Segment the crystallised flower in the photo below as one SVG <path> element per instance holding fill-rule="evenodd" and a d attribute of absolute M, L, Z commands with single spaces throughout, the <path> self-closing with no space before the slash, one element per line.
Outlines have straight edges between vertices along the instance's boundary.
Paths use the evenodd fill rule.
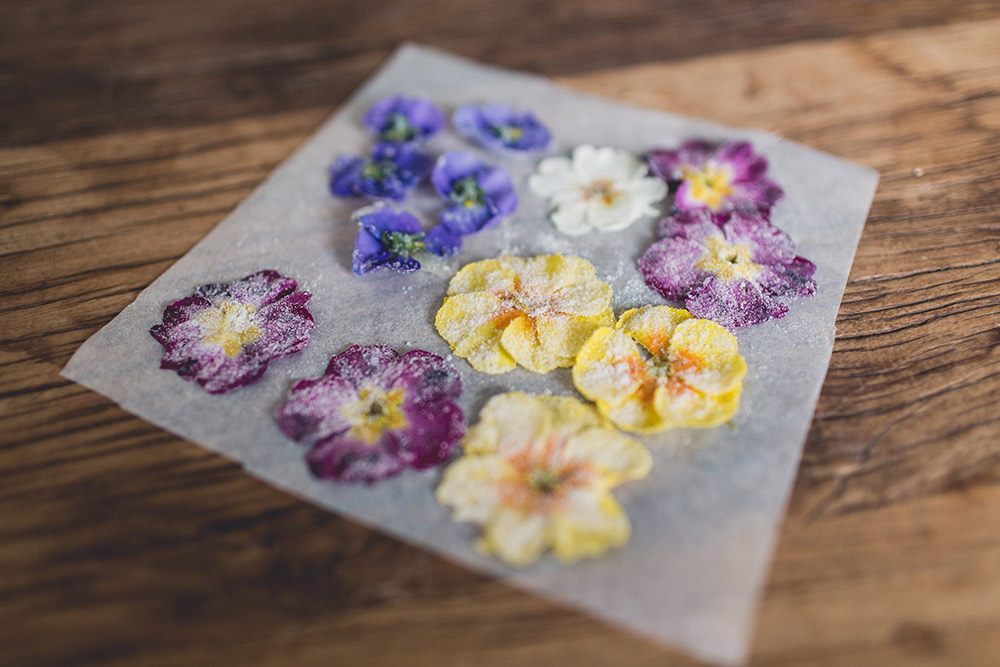
<path fill-rule="evenodd" d="M 657 214 L 656 204 L 666 197 L 667 187 L 660 179 L 649 176 L 647 166 L 638 158 L 627 151 L 608 147 L 599 148 L 589 145 L 581 145 L 574 149 L 572 159 L 564 157 L 552 157 L 541 160 L 535 173 L 529 178 L 528 185 L 533 194 L 546 198 L 554 208 L 550 218 L 557 228 L 564 233 L 576 235 L 596 230 L 608 232 L 625 229 L 640 218 Z"/>
<path fill-rule="evenodd" d="M 507 372 L 519 364 L 531 371 L 545 373 L 556 368 L 571 366 L 578 350 L 595 329 L 613 324 L 613 312 L 610 307 L 611 287 L 597 279 L 593 265 L 582 258 L 546 255 L 529 258 L 507 256 L 467 264 L 452 278 L 445 301 L 436 316 L 436 327 L 458 356 L 466 358 L 477 371 L 494 374 Z"/>
<path fill-rule="evenodd" d="M 385 267 L 401 273 L 408 273 L 421 269 L 418 257 L 426 253 L 441 256 L 453 255 L 461 248 L 461 237 L 438 225 L 424 234 L 420 221 L 408 212 L 394 210 L 387 206 L 378 204 L 357 211 L 354 216 L 359 226 L 352 258 L 352 271 L 359 276 Z"/>
<path fill-rule="evenodd" d="M 727 212 L 735 210 L 759 210 L 766 213 L 783 195 L 782 187 L 766 177 L 767 159 L 755 153 L 748 141 L 716 143 L 698 139 L 685 142 L 678 150 L 654 150 L 647 154 L 647 159 L 654 173 L 677 187 L 674 204 L 678 210 L 694 210 L 705 209 L 715 212 Z"/>
<path fill-rule="evenodd" d="M 369 157 L 346 155 L 338 157 L 329 170 L 329 186 L 332 194 L 339 197 L 364 197 L 402 201 L 430 172 L 433 165 L 433 158 L 411 145 L 381 144 L 375 147 Z"/>
<path fill-rule="evenodd" d="M 441 357 L 426 351 L 416 350 L 401 355 L 388 346 L 354 346 L 332 358 L 323 376 L 314 380 L 303 380 L 294 385 L 276 417 L 280 429 L 292 439 L 311 445 L 306 459 L 315 476 L 339 481 L 371 483 L 399 473 L 406 467 L 426 469 L 444 462 L 465 431 L 463 412 L 455 402 L 462 390 L 461 379 L 456 370 Z"/>
<path fill-rule="evenodd" d="M 631 529 L 626 513 L 609 491 L 622 482 L 645 478 L 651 467 L 651 457 L 642 443 L 618 431 L 590 407 L 571 397 L 537 396 L 514 392 L 493 396 L 482 409 L 479 423 L 470 429 L 462 444 L 464 455 L 447 468 L 435 495 L 440 503 L 453 508 L 455 520 L 475 523 L 482 527 L 482 535 L 476 547 L 484 553 L 494 555 L 513 567 L 525 567 L 539 558 L 548 548 L 558 560 L 568 563 L 603 555 L 609 548 L 622 546 L 629 540 Z"/>
<path fill-rule="evenodd" d="M 425 98 L 396 95 L 382 99 L 374 104 L 364 116 L 364 124 L 380 143 L 402 144 L 425 140 L 438 132 L 445 125 L 445 115 L 438 106 Z"/>
<path fill-rule="evenodd" d="M 679 427 L 709 427 L 721 425 L 730 419 L 737 409 L 746 365 L 738 351 L 735 337 L 715 322 L 694 318 L 686 311 L 663 306 L 648 306 L 624 312 L 614 328 L 602 328 L 595 332 L 579 352 L 573 371 L 574 384 L 583 395 L 596 403 L 599 410 L 622 429 L 646 434 Z"/>
<path fill-rule="evenodd" d="M 470 234 L 493 227 L 517 209 L 518 199 L 509 174 L 503 167 L 487 165 L 471 153 L 464 151 L 450 151 L 440 156 L 433 169 L 431 180 L 438 193 L 448 202 L 446 208 L 438 215 L 443 226 L 460 235 Z"/>
<path fill-rule="evenodd" d="M 768 222 L 764 215 L 755 211 L 736 211 L 723 215 L 714 215 L 702 210 L 678 213 L 660 223 L 660 240 L 653 244 L 639 260 L 638 265 L 648 284 L 668 300 L 682 303 L 694 316 L 714 320 L 727 327 L 736 327 L 760 323 L 772 318 L 784 317 L 789 308 L 775 298 L 789 296 L 810 296 L 816 292 L 815 264 L 796 254 L 796 245 L 788 235 Z"/>
<path fill-rule="evenodd" d="M 503 150 L 524 151 L 543 149 L 550 143 L 551 136 L 547 128 L 540 123 L 534 115 L 526 111 L 517 111 L 507 105 L 495 103 L 484 105 L 465 105 L 456 110 L 452 117 L 452 122 L 458 134 L 482 146 L 495 151 Z"/>
<path fill-rule="evenodd" d="M 302 350 L 308 343 L 314 320 L 306 306 L 310 298 L 309 292 L 296 291 L 297 282 L 274 271 L 263 270 L 231 283 L 209 284 L 199 287 L 192 296 L 176 301 L 165 309 L 162 323 L 151 328 L 150 334 L 165 348 L 160 368 L 174 370 L 184 379 L 194 381 L 213 394 L 225 393 L 256 381 L 265 371 L 270 360 Z"/>

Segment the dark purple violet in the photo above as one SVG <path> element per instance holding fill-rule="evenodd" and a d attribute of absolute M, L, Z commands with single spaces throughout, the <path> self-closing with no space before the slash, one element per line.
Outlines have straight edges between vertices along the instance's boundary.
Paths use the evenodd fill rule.
<path fill-rule="evenodd" d="M 676 189 L 674 204 L 678 210 L 693 210 L 706 209 L 719 213 L 727 213 L 734 210 L 755 210 L 767 213 L 784 194 L 781 186 L 766 177 L 767 161 L 765 157 L 754 152 L 750 143 L 742 141 L 714 143 L 703 140 L 689 140 L 676 150 L 653 150 L 646 155 L 651 170 Z"/>
<path fill-rule="evenodd" d="M 501 167 L 486 165 L 471 153 L 463 151 L 451 151 L 444 154 L 438 159 L 431 176 L 431 181 L 438 192 L 448 203 L 439 216 L 442 225 L 455 233 L 465 235 L 495 226 L 505 217 L 513 213 L 519 203 L 509 173 Z"/>
<path fill-rule="evenodd" d="M 184 379 L 196 382 L 212 394 L 225 393 L 256 381 L 265 371 L 270 360 L 302 350 L 307 346 L 314 323 L 312 315 L 306 307 L 311 295 L 307 292 L 296 291 L 297 281 L 270 270 L 263 270 L 234 282 L 203 285 L 192 296 L 176 301 L 165 309 L 162 323 L 151 327 L 150 334 L 165 348 L 160 368 L 174 370 Z"/>
<path fill-rule="evenodd" d="M 292 439 L 310 446 L 306 459 L 314 475 L 335 481 L 371 483 L 400 473 L 404 468 L 427 469 L 445 462 L 465 431 L 464 413 L 455 402 L 463 390 L 459 373 L 440 356 L 419 349 L 402 355 L 387 346 L 355 346 L 332 358 L 323 376 L 314 380 L 303 380 L 294 385 L 276 417 L 280 429 Z"/>
<path fill-rule="evenodd" d="M 483 105 L 465 105 L 456 110 L 452 117 L 452 123 L 459 135 L 482 146 L 495 151 L 509 150 L 520 151 L 542 150 L 551 142 L 551 136 L 548 130 L 534 115 L 527 111 L 518 111 L 507 105 L 499 103 Z"/>
<path fill-rule="evenodd" d="M 653 244 L 639 260 L 638 265 L 648 285 L 670 301 L 679 302 L 695 317 L 713 320 L 727 327 L 745 326 L 784 316 L 789 308 L 775 298 L 790 296 L 811 296 L 816 290 L 814 275 L 816 268 L 813 263 L 797 255 L 794 241 L 785 233 L 771 224 L 762 213 L 735 211 L 723 217 L 701 210 L 680 212 L 660 222 L 660 240 Z"/>

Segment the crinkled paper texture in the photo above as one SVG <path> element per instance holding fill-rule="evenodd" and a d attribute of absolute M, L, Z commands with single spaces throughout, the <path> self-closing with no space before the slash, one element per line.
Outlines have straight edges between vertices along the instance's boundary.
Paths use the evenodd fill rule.
<path fill-rule="evenodd" d="M 835 318 L 856 247 L 878 179 L 872 171 L 768 133 L 734 129 L 573 92 L 536 77 L 487 68 L 428 49 L 407 45 L 304 145 L 206 237 L 77 351 L 62 374 L 106 395 L 140 417 L 243 464 L 251 474 L 304 499 L 469 566 L 712 661 L 735 664 L 746 658 L 755 608 L 832 349 Z M 502 102 L 534 111 L 553 132 L 554 143 L 544 155 L 567 154 L 579 143 L 621 147 L 636 152 L 678 145 L 687 138 L 747 139 L 770 161 L 770 174 L 788 193 L 773 211 L 773 222 L 796 239 L 800 252 L 818 264 L 816 296 L 792 301 L 787 317 L 735 331 L 749 370 L 732 428 L 674 431 L 643 437 L 655 461 L 649 477 L 615 489 L 634 526 L 631 542 L 600 559 L 563 567 L 548 556 L 524 571 L 515 571 L 473 550 L 477 527 L 451 521 L 451 511 L 433 499 L 441 469 L 408 472 L 373 486 L 336 484 L 312 478 L 304 459 L 305 449 L 281 434 L 272 417 L 296 379 L 319 377 L 331 357 L 353 344 L 387 344 L 401 351 L 419 348 L 449 357 L 448 346 L 432 325 L 447 290 L 448 278 L 425 270 L 408 276 L 385 271 L 358 278 L 351 273 L 351 254 L 357 229 L 350 213 L 364 202 L 331 198 L 327 189 L 327 168 L 339 153 L 364 154 L 372 144 L 361 118 L 374 101 L 395 93 L 426 96 L 450 110 L 464 103 Z M 148 333 L 167 305 L 206 283 L 231 281 L 267 267 L 294 278 L 313 295 L 310 307 L 317 323 L 306 351 L 274 361 L 261 381 L 227 395 L 214 396 L 158 367 L 162 348 Z M 514 215 L 493 229 L 466 238 L 459 263 L 510 253 L 524 256 L 557 252 L 585 257 L 614 289 L 614 312 L 664 301 L 645 285 L 635 261 L 655 239 L 656 219 L 642 220 L 621 232 L 566 236 L 547 221 L 547 202 L 528 193 L 526 182 L 539 155 L 499 157 L 480 151 L 485 162 L 509 167 L 522 203 Z M 509 390 L 574 395 L 570 368 L 540 376 L 519 368 L 501 377 L 477 373 L 463 360 L 451 357 L 466 383 L 461 405 L 472 422 L 488 396 Z M 408 201 L 430 227 L 441 204 L 428 186 Z M 434 153 L 457 148 L 478 150 L 446 130 L 427 142 Z"/>

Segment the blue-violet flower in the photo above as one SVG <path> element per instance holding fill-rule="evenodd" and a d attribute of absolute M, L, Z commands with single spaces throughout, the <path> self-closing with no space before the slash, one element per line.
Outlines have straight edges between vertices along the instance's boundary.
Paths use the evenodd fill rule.
<path fill-rule="evenodd" d="M 442 129 L 445 123 L 445 115 L 441 109 L 428 99 L 416 97 L 410 98 L 398 95 L 382 99 L 374 104 L 364 116 L 364 124 L 373 135 L 381 142 L 399 144 L 425 140 Z"/>
<path fill-rule="evenodd" d="M 428 175 L 433 165 L 433 157 L 410 145 L 378 144 L 369 157 L 346 155 L 338 157 L 330 169 L 330 191 L 338 197 L 354 197 L 365 196 L 376 199 L 388 199 L 400 201 Z"/>
<path fill-rule="evenodd" d="M 438 193 L 450 203 L 439 215 L 440 222 L 450 230 L 459 234 L 469 234 L 494 226 L 516 209 L 518 201 L 509 173 L 501 167 L 486 165 L 471 153 L 463 151 L 450 151 L 439 157 L 431 176 L 431 180 Z"/>
<path fill-rule="evenodd" d="M 534 115 L 527 111 L 518 111 L 507 105 L 498 103 L 480 106 L 471 104 L 463 106 L 456 110 L 452 117 L 452 122 L 459 135 L 482 146 L 495 151 L 506 149 L 518 151 L 531 151 L 545 148 L 551 140 L 550 132 Z"/>
<path fill-rule="evenodd" d="M 270 270 L 263 270 L 231 283 L 209 284 L 199 287 L 192 296 L 176 301 L 165 309 L 162 323 L 152 327 L 149 333 L 165 348 L 160 368 L 174 370 L 184 379 L 196 382 L 212 394 L 225 393 L 256 381 L 265 371 L 270 360 L 302 350 L 307 346 L 314 321 L 306 306 L 311 294 L 297 290 L 297 281 Z"/>
<path fill-rule="evenodd" d="M 401 273 L 409 273 L 420 269 L 420 261 L 415 257 L 425 252 L 444 257 L 457 253 L 461 246 L 461 237 L 440 224 L 424 234 L 420 221 L 407 211 L 395 211 L 389 206 L 377 204 L 357 211 L 354 216 L 360 227 L 356 239 L 352 259 L 352 270 L 358 276 L 385 267 Z"/>
<path fill-rule="evenodd" d="M 292 387 L 288 398 L 277 413 L 277 424 L 291 439 L 311 445 L 306 460 L 316 477 L 348 482 L 373 482 L 399 473 L 406 467 L 427 469 L 445 461 L 465 432 L 464 414 L 455 401 L 462 392 L 461 378 L 457 371 L 440 356 L 421 350 L 415 350 L 402 355 L 387 346 L 354 346 L 331 359 L 323 377 L 300 381 Z"/>

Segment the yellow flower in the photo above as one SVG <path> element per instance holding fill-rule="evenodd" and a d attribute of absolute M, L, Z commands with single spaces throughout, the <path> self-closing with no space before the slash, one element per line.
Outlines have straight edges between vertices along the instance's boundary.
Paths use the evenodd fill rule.
<path fill-rule="evenodd" d="M 611 288 L 596 278 L 594 266 L 584 259 L 556 254 L 526 258 L 508 256 L 471 263 L 462 268 L 451 280 L 446 299 L 437 314 L 435 324 L 456 355 L 467 359 L 476 370 L 492 374 L 507 372 L 518 364 L 534 372 L 545 373 L 555 368 L 572 366 L 578 350 L 595 330 L 613 324 L 613 312 L 610 307 Z"/>
<path fill-rule="evenodd" d="M 694 318 L 686 311 L 663 306 L 651 306 L 625 311 L 614 328 L 603 328 L 596 331 L 579 352 L 573 371 L 574 384 L 584 396 L 596 402 L 598 409 L 620 427 L 633 432 L 648 433 L 679 427 L 710 427 L 722 424 L 730 419 L 738 407 L 743 378 L 747 369 L 745 361 L 738 353 L 736 338 L 716 322 Z"/>
<path fill-rule="evenodd" d="M 608 490 L 622 482 L 646 477 L 651 466 L 650 454 L 640 442 L 618 431 L 592 408 L 571 397 L 539 396 L 514 392 L 493 396 L 480 412 L 480 422 L 469 430 L 462 444 L 466 454 L 447 468 L 435 495 L 440 503 L 453 507 L 455 520 L 477 523 L 484 530 L 476 548 L 519 568 L 536 561 L 547 548 L 563 563 L 601 555 L 609 548 L 624 545 L 631 535 L 627 515 Z"/>

